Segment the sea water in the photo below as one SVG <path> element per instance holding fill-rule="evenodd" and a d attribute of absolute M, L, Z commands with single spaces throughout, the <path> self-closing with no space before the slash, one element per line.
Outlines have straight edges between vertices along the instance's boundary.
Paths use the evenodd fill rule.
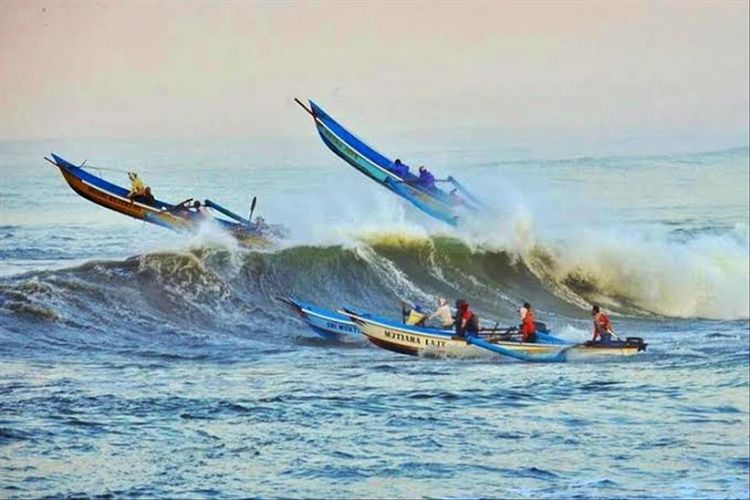
<path fill-rule="evenodd" d="M 750 362 L 748 239 L 750 172 L 747 147 L 707 153 L 546 159 L 516 158 L 492 147 L 472 152 L 439 149 L 400 152 L 406 163 L 426 163 L 439 178 L 452 173 L 491 206 L 488 213 L 455 229 L 434 221 L 344 164 L 311 136 L 305 140 L 208 141 L 2 142 L 0 157 L 0 497 L 105 495 L 163 497 L 568 497 L 572 496 L 747 497 L 750 492 L 749 366 Z M 438 297 L 466 298 L 484 321 L 516 324 L 518 305 L 528 300 L 554 332 L 574 342 L 591 338 L 590 303 L 598 303 L 611 314 L 618 335 L 644 337 L 649 350 L 633 358 L 584 360 L 555 364 L 525 364 L 493 358 L 453 359 L 410 357 L 378 349 L 355 337 L 331 342 L 318 338 L 276 296 L 289 294 L 331 309 L 347 305 L 397 318 L 401 299 L 432 307 Z M 125 171 L 137 170 L 161 200 L 211 199 L 244 216 L 257 195 L 256 215 L 288 227 L 289 237 L 272 250 L 247 250 L 209 226 L 194 235 L 178 234 L 110 211 L 78 197 L 43 157 L 52 151 L 118 184 L 127 185 Z"/>

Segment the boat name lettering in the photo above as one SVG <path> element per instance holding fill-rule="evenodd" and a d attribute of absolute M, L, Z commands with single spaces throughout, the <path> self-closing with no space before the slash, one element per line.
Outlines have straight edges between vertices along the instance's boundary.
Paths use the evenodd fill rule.
<path fill-rule="evenodd" d="M 444 347 L 446 343 L 445 341 L 432 338 L 406 334 L 401 332 L 397 332 L 385 329 L 383 334 L 388 338 L 398 341 L 425 346 Z"/>
<path fill-rule="evenodd" d="M 358 155 L 345 143 L 336 136 L 328 131 L 327 129 L 323 128 L 322 130 L 326 136 L 332 143 L 336 145 L 339 150 L 340 150 L 351 159 L 356 160 L 358 159 Z"/>
<path fill-rule="evenodd" d="M 327 322 L 326 325 L 328 329 L 337 330 L 350 333 L 358 333 L 358 331 L 355 327 L 338 323 L 332 322 Z"/>

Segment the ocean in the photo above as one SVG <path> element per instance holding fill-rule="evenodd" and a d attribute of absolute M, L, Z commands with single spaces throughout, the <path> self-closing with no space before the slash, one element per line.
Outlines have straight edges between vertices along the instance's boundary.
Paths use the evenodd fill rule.
<path fill-rule="evenodd" d="M 704 153 L 534 159 L 517 157 L 490 146 L 469 153 L 440 147 L 398 152 L 408 164 L 426 163 L 438 176 L 453 174 L 491 206 L 489 214 L 455 229 L 433 220 L 335 158 L 312 133 L 307 138 L 238 140 L 3 142 L 0 146 L 0 498 L 91 496 L 170 497 L 376 497 L 590 497 L 747 498 L 750 493 L 750 164 L 748 147 Z M 330 309 L 348 305 L 397 319 L 402 299 L 432 307 L 438 297 L 466 298 L 483 319 L 512 325 L 524 300 L 534 304 L 537 317 L 568 341 L 584 341 L 591 336 L 590 303 L 599 303 L 611 316 L 618 334 L 646 338 L 649 350 L 635 357 L 534 364 L 498 360 L 409 357 L 379 349 L 356 337 L 331 342 L 319 337 L 274 297 L 288 294 Z M 287 227 L 290 235 L 273 249 L 248 250 L 212 227 L 187 236 L 125 217 L 78 197 L 43 157 L 52 152 L 126 186 L 125 170 L 137 170 L 160 199 L 210 198 L 243 215 L 257 195 L 256 214 Z"/>

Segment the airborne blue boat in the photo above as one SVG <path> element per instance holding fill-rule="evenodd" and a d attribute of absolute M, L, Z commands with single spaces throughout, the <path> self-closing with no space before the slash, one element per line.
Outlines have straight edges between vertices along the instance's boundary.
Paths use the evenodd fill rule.
<path fill-rule="evenodd" d="M 176 205 L 155 199 L 149 203 L 128 198 L 128 189 L 110 182 L 87 171 L 84 164 L 76 165 L 55 154 L 51 154 L 52 158 L 44 159 L 59 169 L 65 180 L 74 191 L 82 197 L 94 203 L 122 214 L 176 231 L 196 231 L 206 219 L 194 210 L 187 208 L 188 203 L 195 200 L 190 198 Z M 240 244 L 250 247 L 270 247 L 276 239 L 283 237 L 284 227 L 273 225 L 268 225 L 261 221 L 251 222 L 256 199 L 254 197 L 250 217 L 246 219 L 208 199 L 203 202 L 204 206 L 212 208 L 232 220 L 228 220 L 221 217 L 211 216 L 211 220 L 235 237 Z"/>
<path fill-rule="evenodd" d="M 449 192 L 436 187 L 424 187 L 419 184 L 419 177 L 411 173 L 400 175 L 393 170 L 393 161 L 367 144 L 349 131 L 324 111 L 321 107 L 309 99 L 310 108 L 306 107 L 300 100 L 294 100 L 312 116 L 321 138 L 328 148 L 349 164 L 376 182 L 408 201 L 428 215 L 454 226 L 458 225 L 466 214 L 477 213 L 485 207 L 478 199 L 465 189 L 463 185 L 451 176 L 435 181 L 450 184 L 453 188 Z"/>

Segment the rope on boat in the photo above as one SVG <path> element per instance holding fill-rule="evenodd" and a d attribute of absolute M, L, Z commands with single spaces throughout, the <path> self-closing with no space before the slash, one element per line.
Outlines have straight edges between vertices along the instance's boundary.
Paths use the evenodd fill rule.
<path fill-rule="evenodd" d="M 129 173 L 129 171 L 120 169 L 108 168 L 95 166 L 91 165 L 85 166 L 85 160 L 84 163 L 79 166 L 79 168 L 86 169 L 94 169 L 100 171 L 108 171 L 127 174 Z"/>

